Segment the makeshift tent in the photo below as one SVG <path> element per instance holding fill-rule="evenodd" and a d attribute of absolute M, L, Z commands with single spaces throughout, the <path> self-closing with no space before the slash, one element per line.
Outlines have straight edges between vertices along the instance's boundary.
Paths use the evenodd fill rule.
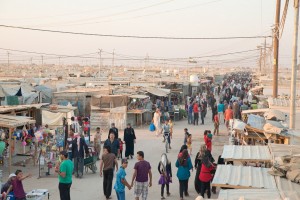
<path fill-rule="evenodd" d="M 29 117 L 13 116 L 8 115 L 4 115 L 0 114 L 0 127 L 7 128 L 9 129 L 9 137 L 8 141 L 9 143 L 9 147 L 13 148 L 12 147 L 12 135 L 13 129 L 17 127 L 35 123 L 36 121 Z M 10 149 L 9 152 L 9 167 L 8 171 L 9 175 L 11 173 L 12 155 L 12 149 Z"/>
<path fill-rule="evenodd" d="M 146 90 L 147 92 L 156 96 L 162 97 L 166 97 L 170 92 L 170 91 L 169 89 L 157 88 L 152 87 L 148 87 Z"/>
<path fill-rule="evenodd" d="M 77 108 L 76 107 L 68 106 L 58 106 L 54 109 L 53 110 L 50 106 L 48 107 L 42 107 L 41 109 L 42 119 L 42 123 L 43 125 L 48 124 L 49 127 L 54 128 L 58 127 L 63 125 L 63 118 L 66 118 L 68 122 L 68 124 L 71 124 L 71 117 L 74 116 L 74 112 Z"/>

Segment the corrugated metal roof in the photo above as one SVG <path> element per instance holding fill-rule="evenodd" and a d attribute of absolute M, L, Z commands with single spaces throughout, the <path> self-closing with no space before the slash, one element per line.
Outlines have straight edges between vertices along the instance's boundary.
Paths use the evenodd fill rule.
<path fill-rule="evenodd" d="M 253 188 L 276 189 L 276 185 L 274 177 L 268 174 L 267 171 L 270 169 L 264 168 L 255 167 L 247 166 L 242 166 L 222 165 L 218 165 L 212 184 L 214 186 L 242 189 Z"/>
<path fill-rule="evenodd" d="M 279 191 L 282 196 L 282 199 L 289 198 L 291 200 L 300 200 L 300 185 L 292 182 L 289 180 L 284 178 L 280 178 L 278 175 L 275 179 L 276 179 L 277 186 Z"/>
<path fill-rule="evenodd" d="M 241 160 L 246 161 L 252 160 L 255 161 L 271 161 L 271 154 L 270 154 L 268 146 L 246 146 L 228 145 L 224 145 L 223 152 L 221 157 L 223 158 L 227 161 Z"/>
<path fill-rule="evenodd" d="M 293 145 L 277 144 L 271 143 L 268 145 L 269 147 L 272 158 L 273 159 L 277 158 L 275 157 L 288 156 L 286 155 L 300 154 L 300 146 L 298 145 Z"/>
<path fill-rule="evenodd" d="M 276 189 L 236 189 L 232 190 L 220 190 L 218 198 L 220 200 L 239 200 L 243 197 L 246 200 L 282 200 L 278 190 Z"/>

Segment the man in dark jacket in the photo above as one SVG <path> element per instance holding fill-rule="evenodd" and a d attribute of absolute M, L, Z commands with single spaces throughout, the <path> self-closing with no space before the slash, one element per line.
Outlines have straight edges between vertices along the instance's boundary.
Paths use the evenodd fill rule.
<path fill-rule="evenodd" d="M 78 133 L 74 135 L 75 137 L 75 138 L 72 143 L 72 154 L 74 161 L 74 171 L 76 175 L 77 178 L 82 178 L 83 174 L 84 158 L 84 151 L 88 156 L 89 152 L 88 147 L 84 139 L 84 138 L 81 137 L 79 133 Z"/>
<path fill-rule="evenodd" d="M 112 131 L 115 135 L 115 139 L 119 140 L 117 139 L 119 138 L 118 135 L 118 130 L 115 126 L 115 123 L 112 123 L 111 126 L 110 130 L 109 128 L 108 140 L 110 136 L 109 136 Z"/>
<path fill-rule="evenodd" d="M 136 138 L 135 133 L 133 127 L 132 129 L 130 122 L 129 124 L 128 122 L 127 127 L 124 131 L 124 140 L 126 148 L 125 153 L 125 158 L 126 156 L 128 160 L 130 155 L 131 158 L 133 158 L 134 152 L 134 144 L 136 140 Z"/>

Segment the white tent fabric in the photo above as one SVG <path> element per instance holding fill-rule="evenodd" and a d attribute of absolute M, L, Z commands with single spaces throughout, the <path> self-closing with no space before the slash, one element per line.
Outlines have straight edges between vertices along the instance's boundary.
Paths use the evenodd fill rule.
<path fill-rule="evenodd" d="M 62 126 L 63 124 L 63 120 L 62 122 L 63 117 L 67 117 L 68 121 L 68 124 L 71 124 L 71 120 L 70 119 L 73 115 L 74 117 L 74 111 L 71 111 L 67 113 L 59 113 L 61 112 L 55 113 L 49 111 L 43 110 L 42 111 L 42 124 L 44 125 L 48 124 L 50 126 Z"/>
<path fill-rule="evenodd" d="M 38 97 L 38 93 L 30 92 L 28 96 L 24 96 L 23 101 L 24 104 L 30 104 L 35 103 L 34 100 Z"/>
<path fill-rule="evenodd" d="M 8 96 L 15 96 L 17 94 L 21 87 L 20 85 L 2 85 L 3 90 L 7 97 Z"/>

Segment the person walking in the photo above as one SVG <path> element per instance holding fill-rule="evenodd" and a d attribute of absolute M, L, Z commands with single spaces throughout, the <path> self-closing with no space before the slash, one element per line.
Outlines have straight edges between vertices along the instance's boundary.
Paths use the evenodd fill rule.
<path fill-rule="evenodd" d="M 66 143 L 66 147 L 68 154 L 68 159 L 72 160 L 71 161 L 73 160 L 72 153 L 72 145 L 74 138 L 74 131 L 71 129 L 69 132 L 69 137 L 67 139 Z"/>
<path fill-rule="evenodd" d="M 188 106 L 188 124 L 193 124 L 193 105 L 191 101 Z"/>
<path fill-rule="evenodd" d="M 161 113 L 159 108 L 157 108 L 155 113 L 154 114 L 153 118 L 153 122 L 155 126 L 156 137 L 157 136 L 161 133 L 161 120 L 160 122 L 161 117 Z"/>
<path fill-rule="evenodd" d="M 163 128 L 164 138 L 163 142 L 165 142 L 166 138 L 167 140 L 167 141 L 169 145 L 169 149 L 171 149 L 171 144 L 170 146 L 171 142 L 171 134 L 169 122 L 170 121 L 166 120 L 165 123 L 162 128 Z"/>
<path fill-rule="evenodd" d="M 213 164 L 214 160 L 209 151 L 205 151 L 205 155 L 203 156 L 201 169 L 199 177 L 199 179 L 201 182 L 201 188 L 200 193 L 203 198 L 206 191 L 207 191 L 207 197 L 210 198 L 211 196 L 211 190 L 210 183 L 212 179 L 212 175 L 211 173 L 215 168 Z"/>
<path fill-rule="evenodd" d="M 161 155 L 161 160 L 158 165 L 158 171 L 160 174 L 159 184 L 161 185 L 161 199 L 165 199 L 164 194 L 164 189 L 166 185 L 166 187 L 167 196 L 170 196 L 169 184 L 172 182 L 172 172 L 171 163 L 168 159 L 166 154 L 165 153 Z"/>
<path fill-rule="evenodd" d="M 137 153 L 137 157 L 138 161 L 139 162 L 135 163 L 134 169 L 134 173 L 132 179 L 131 186 L 132 188 L 134 184 L 134 190 L 135 200 L 139 200 L 139 198 L 142 194 L 142 200 L 146 200 L 148 195 L 148 186 L 151 187 L 152 185 L 152 176 L 151 167 L 150 163 L 144 160 L 144 152 L 142 151 L 138 151 Z M 149 179 L 148 177 L 149 175 Z M 148 182 L 149 180 L 149 184 Z M 135 185 L 134 183 L 135 181 Z"/>
<path fill-rule="evenodd" d="M 97 160 L 100 160 L 101 148 L 101 137 L 102 133 L 99 126 L 98 128 L 97 126 L 96 131 L 96 133 L 94 137 L 94 143 L 95 151 L 97 155 Z"/>
<path fill-rule="evenodd" d="M 128 122 L 127 127 L 124 131 L 124 138 L 123 140 L 125 144 L 125 156 L 128 160 L 130 155 L 131 158 L 133 158 L 134 152 L 134 145 L 136 141 L 136 138 L 135 133 L 133 127 L 132 129 L 130 122 L 129 124 Z"/>
<path fill-rule="evenodd" d="M 188 151 L 185 149 L 183 149 L 176 162 L 175 166 L 178 168 L 177 173 L 177 177 L 179 181 L 179 186 L 180 184 L 179 190 L 180 196 L 180 200 L 183 200 L 183 194 L 184 192 L 185 196 L 189 196 L 188 189 L 188 183 L 190 176 L 190 170 L 194 169 L 193 168 L 190 156 L 188 155 Z"/>
<path fill-rule="evenodd" d="M 194 119 L 194 123 L 192 124 L 197 125 L 198 125 L 199 119 L 199 108 L 197 103 L 195 102 L 193 106 Z"/>
<path fill-rule="evenodd" d="M 225 110 L 225 115 L 224 113 L 225 117 L 225 124 L 228 132 L 229 134 L 229 122 L 232 118 L 233 120 L 233 112 L 231 108 L 231 106 L 227 106 L 229 107 Z"/>
<path fill-rule="evenodd" d="M 88 147 L 84 139 L 77 133 L 74 136 L 75 138 L 72 143 L 72 154 L 74 161 L 74 172 L 76 176 L 76 178 L 82 178 L 83 174 L 84 158 L 84 152 L 85 152 L 87 156 L 89 153 Z"/>
<path fill-rule="evenodd" d="M 74 169 L 74 165 L 72 161 L 68 158 L 68 153 L 65 151 L 61 151 L 60 154 L 60 158 L 62 161 L 58 169 L 57 167 L 55 170 L 58 174 L 59 184 L 58 189 L 59 187 L 60 199 L 63 200 L 70 200 L 70 190 L 72 183 L 72 174 Z"/>
<path fill-rule="evenodd" d="M 212 106 L 212 120 L 214 123 L 214 118 L 215 114 L 218 114 L 217 105 L 217 103 L 213 103 L 215 104 Z"/>
<path fill-rule="evenodd" d="M 130 191 L 131 189 L 131 187 L 125 178 L 126 176 L 125 168 L 126 169 L 128 165 L 128 163 L 127 159 L 121 159 L 121 165 L 116 175 L 116 181 L 114 186 L 115 192 L 116 190 L 117 199 L 120 200 L 125 200 L 125 185 Z"/>
<path fill-rule="evenodd" d="M 119 138 L 118 132 L 118 128 L 115 127 L 115 123 L 111 123 L 111 128 L 109 130 L 109 135 L 111 133 L 113 132 L 115 134 L 115 138 Z M 109 137 L 109 136 L 108 134 L 108 139 Z"/>
<path fill-rule="evenodd" d="M 111 152 L 115 154 L 116 158 L 119 155 L 120 151 L 120 147 L 119 143 L 118 138 L 115 138 L 115 134 L 114 132 L 110 132 L 109 136 L 109 140 L 108 138 L 104 143 L 104 146 L 110 146 L 111 150 Z"/>
<path fill-rule="evenodd" d="M 23 174 L 22 170 L 16 170 L 15 174 L 16 176 L 16 177 L 12 182 L 12 189 L 14 193 L 15 199 L 16 200 L 26 200 L 26 194 L 24 190 L 22 181 L 26 179 L 27 178 L 31 177 L 31 174 L 29 174 L 25 176 Z"/>
<path fill-rule="evenodd" d="M 201 125 L 204 125 L 204 119 L 206 115 L 206 111 L 207 109 L 203 103 L 202 103 L 200 107 L 200 111 L 201 121 Z"/>
<path fill-rule="evenodd" d="M 184 145 L 186 145 L 187 141 L 187 140 L 189 133 L 187 128 L 184 128 Z"/>
<path fill-rule="evenodd" d="M 224 101 L 220 101 L 220 102 L 217 106 L 217 108 L 219 120 L 221 120 L 221 116 L 223 116 L 223 121 L 224 119 L 224 113 L 225 109 L 223 108 L 225 108 L 223 102 Z"/>
<path fill-rule="evenodd" d="M 219 120 L 218 113 L 215 113 L 213 120 L 214 118 L 214 130 L 213 134 L 215 135 L 215 134 L 219 135 L 219 127 L 220 121 Z"/>
<path fill-rule="evenodd" d="M 104 176 L 103 177 L 103 189 L 106 199 L 110 199 L 111 194 L 112 190 L 113 175 L 113 171 L 115 167 L 117 172 L 118 170 L 118 163 L 115 154 L 111 152 L 111 147 L 109 146 L 104 146 L 103 151 L 102 157 L 100 161 L 100 177 Z"/>
<path fill-rule="evenodd" d="M 199 178 L 199 177 L 201 170 L 203 156 L 205 155 L 206 147 L 206 145 L 204 144 L 202 144 L 199 150 L 199 151 L 196 156 L 195 159 L 194 165 L 196 172 L 194 183 L 195 189 L 198 195 L 199 194 L 201 193 L 201 182 Z"/>

